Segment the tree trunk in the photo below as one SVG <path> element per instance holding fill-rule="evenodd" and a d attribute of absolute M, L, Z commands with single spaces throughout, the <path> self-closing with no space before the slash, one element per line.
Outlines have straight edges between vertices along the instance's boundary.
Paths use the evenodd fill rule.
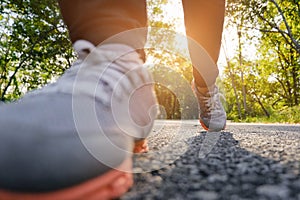
<path fill-rule="evenodd" d="M 263 111 L 268 118 L 270 117 L 270 114 L 264 106 L 262 102 L 261 103 L 260 99 L 254 91 L 254 95 L 257 101 L 261 107 Z"/>
<path fill-rule="evenodd" d="M 238 111 L 239 120 L 240 119 L 242 119 L 241 108 L 240 103 L 238 97 L 236 86 L 233 73 L 232 72 L 231 65 L 228 57 L 225 50 L 224 49 L 225 59 L 226 57 L 227 67 L 228 67 L 231 80 L 232 87 L 234 91 L 235 98 Z"/>
<path fill-rule="evenodd" d="M 238 41 L 239 57 L 239 63 L 240 67 L 239 65 L 241 72 L 241 79 L 243 100 L 244 112 L 244 116 L 242 117 L 246 118 L 248 113 L 247 109 L 246 96 L 246 92 L 244 80 L 243 63 L 242 51 L 241 34 L 240 26 L 238 26 Z M 241 22 L 243 19 L 242 17 Z M 242 22 L 241 23 L 242 25 Z"/>

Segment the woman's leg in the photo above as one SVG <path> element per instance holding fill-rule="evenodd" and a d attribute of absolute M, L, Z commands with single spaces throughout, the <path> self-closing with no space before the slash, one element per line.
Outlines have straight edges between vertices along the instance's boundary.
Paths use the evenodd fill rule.
<path fill-rule="evenodd" d="M 209 55 L 215 63 L 217 63 L 221 42 L 223 26 L 225 7 L 225 0 L 183 0 L 184 16 L 187 35 L 198 43 L 207 51 Z M 202 77 L 200 74 L 205 73 L 201 71 L 200 73 L 194 68 L 194 76 L 196 85 L 200 87 L 210 86 L 214 84 L 217 76 L 218 76 L 218 70 L 209 68 L 205 71 L 211 72 L 208 77 Z M 190 49 L 191 58 L 193 62 L 198 55 L 194 55 L 194 53 L 198 53 Z M 205 66 L 200 67 L 205 69 Z"/>
<path fill-rule="evenodd" d="M 129 45 L 136 49 L 140 53 L 142 58 L 144 58 L 144 52 L 139 49 L 145 45 L 147 33 L 145 28 L 147 25 L 146 0 L 66 0 L 59 0 L 59 4 L 64 21 L 68 28 L 71 41 L 74 42 L 81 39 L 86 40 L 92 43 L 96 46 L 101 43 L 119 43 Z M 117 34 L 131 30 L 126 34 L 116 36 Z M 143 28 L 141 30 L 134 30 L 139 28 Z"/>
<path fill-rule="evenodd" d="M 194 75 L 193 89 L 197 97 L 199 106 L 199 120 L 204 129 L 215 131 L 219 131 L 225 128 L 226 122 L 226 113 L 220 101 L 218 89 L 215 85 L 216 79 L 219 72 L 216 64 L 218 59 L 221 42 L 224 18 L 225 4 L 225 0 L 183 0 L 183 8 L 184 8 L 186 31 L 189 38 L 189 50 L 193 66 L 193 77 Z M 205 51 L 201 51 L 203 47 Z"/>

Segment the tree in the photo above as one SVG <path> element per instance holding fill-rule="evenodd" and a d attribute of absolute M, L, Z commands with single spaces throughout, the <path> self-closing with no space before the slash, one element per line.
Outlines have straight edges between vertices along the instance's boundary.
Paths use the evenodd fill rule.
<path fill-rule="evenodd" d="M 295 106 L 299 104 L 300 68 L 299 52 L 300 32 L 300 28 L 299 24 L 300 20 L 300 2 L 296 0 L 254 0 L 250 1 L 242 0 L 229 0 L 227 10 L 228 17 L 231 25 L 237 25 L 237 21 L 243 16 L 244 20 L 242 24 L 243 33 L 257 33 L 251 37 L 246 37 L 242 41 L 246 43 L 255 38 L 257 42 L 257 57 L 247 61 L 243 58 L 244 65 L 231 60 L 230 70 L 225 70 L 226 73 L 232 73 L 232 69 L 235 69 L 238 64 L 242 67 L 243 73 L 243 80 L 246 86 L 244 89 L 247 94 L 247 105 L 250 116 L 257 116 L 264 115 L 268 117 L 272 115 L 272 110 L 280 110 L 289 107 Z M 235 84 L 242 80 L 235 74 Z M 237 86 L 237 95 L 243 91 Z M 225 78 L 225 82 L 233 81 Z"/>
<path fill-rule="evenodd" d="M 1 79 L 0 86 L 0 101 L 16 99 L 28 91 L 42 86 L 54 80 L 70 66 L 74 56 L 71 44 L 68 38 L 67 31 L 63 23 L 58 9 L 57 2 L 53 0 L 37 1 L 39 0 L 3 0 L 0 9 L 0 26 L 3 31 L 0 36 L 0 75 Z"/>
<path fill-rule="evenodd" d="M 183 49 L 182 44 L 186 38 L 183 34 L 176 32 L 175 28 L 178 18 L 170 19 L 165 19 L 164 6 L 169 2 L 166 0 L 155 1 L 157 0 L 148 0 L 148 9 L 149 27 L 148 42 L 146 46 L 146 52 L 148 60 L 150 63 L 154 78 L 157 83 L 155 88 L 158 100 L 158 101 L 164 108 L 166 113 L 166 117 L 170 119 L 191 118 L 196 118 L 198 114 L 197 111 L 197 104 L 190 88 L 190 83 L 192 79 L 192 66 L 190 61 L 188 58 L 187 49 Z"/>
<path fill-rule="evenodd" d="M 258 22 L 261 28 L 260 29 L 262 33 L 261 45 L 260 50 L 265 57 L 272 57 L 272 55 L 277 55 L 268 61 L 273 63 L 271 67 L 273 70 L 273 76 L 280 84 L 280 88 L 279 93 L 285 105 L 290 106 L 294 106 L 299 104 L 299 90 L 300 82 L 299 78 L 300 72 L 300 63 L 299 59 L 300 55 L 300 14 L 300 2 L 295 0 L 287 1 L 279 1 L 271 0 L 265 2 L 263 7 L 261 4 L 254 4 L 254 6 L 262 6 L 263 12 L 257 14 Z"/>

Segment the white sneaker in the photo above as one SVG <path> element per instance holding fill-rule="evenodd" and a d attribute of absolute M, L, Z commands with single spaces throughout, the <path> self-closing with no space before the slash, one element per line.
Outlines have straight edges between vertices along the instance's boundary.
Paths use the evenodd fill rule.
<path fill-rule="evenodd" d="M 194 92 L 197 98 L 200 112 L 199 115 L 199 120 L 202 126 L 205 130 L 214 131 L 220 131 L 226 128 L 226 113 L 224 109 L 220 100 L 220 95 L 217 86 L 214 85 L 212 90 L 210 92 L 207 88 L 203 88 L 197 87 L 193 80 L 192 87 Z"/>
<path fill-rule="evenodd" d="M 107 199 L 116 198 L 126 192 L 133 182 L 131 171 L 132 152 L 135 139 L 143 139 L 149 134 L 157 111 L 156 100 L 152 85 L 152 79 L 135 50 L 128 46 L 120 44 L 108 44 L 97 47 L 86 41 L 76 41 L 74 47 L 79 55 L 78 61 L 55 83 L 38 90 L 29 93 L 17 102 L 0 105 L 0 164 L 0 199 L 81 199 L 86 197 Z"/>

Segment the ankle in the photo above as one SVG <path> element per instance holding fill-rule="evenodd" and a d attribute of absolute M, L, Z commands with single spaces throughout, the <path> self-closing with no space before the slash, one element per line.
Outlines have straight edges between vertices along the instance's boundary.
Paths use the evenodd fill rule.
<path fill-rule="evenodd" d="M 199 86 L 195 84 L 195 86 L 198 92 L 202 94 L 208 94 L 214 91 L 215 87 L 215 84 L 208 86 Z"/>

